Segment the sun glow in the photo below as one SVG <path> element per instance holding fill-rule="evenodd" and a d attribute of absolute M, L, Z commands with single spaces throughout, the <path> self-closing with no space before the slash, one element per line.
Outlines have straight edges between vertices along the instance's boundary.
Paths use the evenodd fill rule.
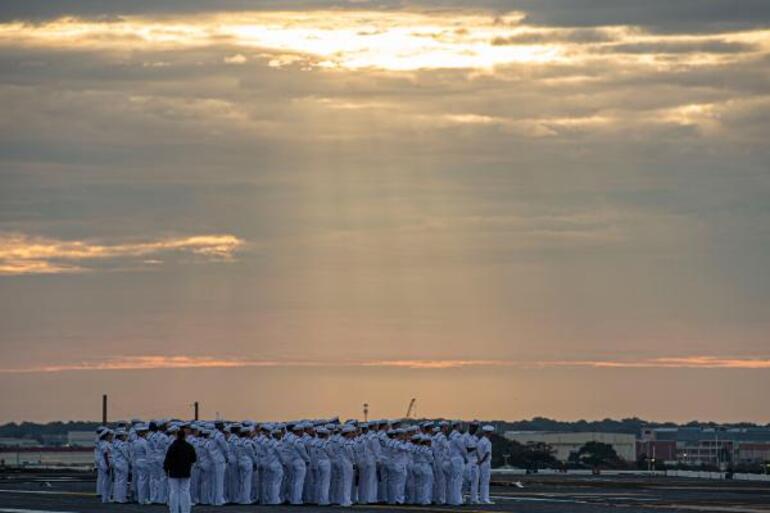
<path fill-rule="evenodd" d="M 296 63 L 297 59 L 286 59 L 284 54 L 299 56 L 308 65 L 325 68 L 406 70 L 448 68 L 489 68 L 501 64 L 554 61 L 561 57 L 561 48 L 552 44 L 493 45 L 493 41 L 521 30 L 518 24 L 522 17 L 514 14 L 504 17 L 494 17 L 487 15 L 446 15 L 407 13 L 348 12 L 268 12 L 212 15 L 205 17 L 179 17 L 169 20 L 128 17 L 104 23 L 67 17 L 40 25 L 13 23 L 0 25 L 0 44 L 108 49 L 147 48 L 155 49 L 227 45 L 277 53 L 282 56 L 278 62 Z"/>
<path fill-rule="evenodd" d="M 271 66 L 299 65 L 304 68 L 409 70 L 424 69 L 485 69 L 514 64 L 572 63 L 594 59 L 611 60 L 659 69 L 680 66 L 705 66 L 716 65 L 770 49 L 770 31 L 757 30 L 722 34 L 674 36 L 647 33 L 637 27 L 611 26 L 584 32 L 580 29 L 552 28 L 526 25 L 523 14 L 513 12 L 505 16 L 466 12 L 438 12 L 328 11 L 292 12 L 270 11 L 168 17 L 127 17 L 106 21 L 64 18 L 36 25 L 15 22 L 0 25 L 0 45 L 43 46 L 62 48 L 130 50 L 157 50 L 221 46 L 250 50 L 267 59 Z M 741 47 L 746 52 L 719 52 L 720 44 L 722 48 Z M 232 64 L 246 62 L 246 56 L 241 56 Z"/>

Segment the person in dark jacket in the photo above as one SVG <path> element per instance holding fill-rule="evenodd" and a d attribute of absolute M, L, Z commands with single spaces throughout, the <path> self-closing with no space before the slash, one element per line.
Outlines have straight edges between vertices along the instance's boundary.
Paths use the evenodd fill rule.
<path fill-rule="evenodd" d="M 191 469 L 197 458 L 194 447 L 185 440 L 187 426 L 176 427 L 176 439 L 169 447 L 166 454 L 163 467 L 168 477 L 169 489 L 169 507 L 171 513 L 189 513 L 191 509 L 190 485 Z"/>

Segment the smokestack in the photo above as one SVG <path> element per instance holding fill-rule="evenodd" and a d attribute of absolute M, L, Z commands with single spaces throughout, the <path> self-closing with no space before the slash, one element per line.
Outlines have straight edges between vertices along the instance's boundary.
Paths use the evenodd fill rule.
<path fill-rule="evenodd" d="M 102 425 L 106 425 L 108 421 L 107 402 L 108 401 L 107 397 L 108 397 L 105 393 L 102 397 Z"/>
<path fill-rule="evenodd" d="M 199 404 L 196 400 L 194 403 L 194 420 L 197 421 L 199 420 Z"/>

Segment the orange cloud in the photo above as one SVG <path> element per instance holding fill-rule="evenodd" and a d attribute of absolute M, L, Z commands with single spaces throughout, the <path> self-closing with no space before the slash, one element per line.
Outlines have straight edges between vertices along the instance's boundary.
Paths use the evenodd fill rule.
<path fill-rule="evenodd" d="M 242 240 L 230 234 L 204 235 L 161 239 L 152 241 L 115 244 L 103 244 L 81 240 L 67 241 L 42 237 L 36 237 L 18 233 L 0 234 L 0 275 L 47 274 L 81 272 L 91 270 L 84 262 L 114 259 L 145 257 L 179 251 L 201 256 L 211 260 L 231 260 L 235 251 L 243 245 Z M 150 259 L 154 264 L 159 261 Z"/>
<path fill-rule="evenodd" d="M 439 370 L 469 368 L 490 368 L 499 367 L 522 368 L 570 367 L 585 367 L 601 369 L 612 368 L 684 368 L 707 369 L 770 369 L 770 358 L 733 358 L 706 356 L 669 357 L 635 360 L 565 360 L 543 361 L 484 360 L 446 359 L 442 360 L 369 360 L 347 361 L 259 359 L 207 356 L 172 356 L 152 355 L 150 356 L 127 356 L 95 361 L 88 361 L 15 368 L 1 368 L 0 373 L 48 373 L 61 372 L 172 369 L 274 367 L 282 368 L 295 367 L 339 367 L 398 368 L 414 370 Z"/>

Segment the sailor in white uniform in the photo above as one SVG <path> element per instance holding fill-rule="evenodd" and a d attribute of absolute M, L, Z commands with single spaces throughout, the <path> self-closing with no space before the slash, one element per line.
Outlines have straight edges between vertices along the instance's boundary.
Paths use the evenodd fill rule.
<path fill-rule="evenodd" d="M 198 483 L 197 504 L 208 505 L 212 504 L 211 494 L 212 486 L 213 461 L 210 446 L 213 442 L 210 438 L 211 431 L 203 424 L 199 426 L 197 439 L 196 454 L 197 460 L 195 464 L 199 476 Z"/>
<path fill-rule="evenodd" d="M 354 469 L 355 461 L 354 438 L 356 434 L 356 428 L 352 425 L 345 425 L 341 431 L 343 439 L 339 453 L 340 466 L 341 495 L 339 498 L 339 504 L 344 507 L 348 507 L 352 505 L 352 501 L 351 496 L 354 483 Z"/>
<path fill-rule="evenodd" d="M 150 449 L 146 438 L 148 431 L 148 426 L 141 424 L 135 427 L 136 437 L 131 445 L 132 449 L 131 451 L 133 476 L 133 480 L 136 484 L 136 492 L 135 499 L 140 505 L 150 504 L 150 491 L 149 487 L 150 467 Z"/>
<path fill-rule="evenodd" d="M 234 445 L 238 468 L 238 483 L 234 490 L 237 494 L 233 502 L 244 505 L 252 503 L 251 494 L 254 463 L 252 447 L 248 440 L 251 432 L 251 427 L 241 426 L 234 435 L 237 437 Z"/>
<path fill-rule="evenodd" d="M 310 463 L 310 459 L 305 446 L 304 442 L 301 438 L 304 433 L 304 424 L 301 422 L 295 424 L 292 428 L 292 437 L 289 442 L 292 452 L 290 452 L 292 459 L 290 497 L 290 503 L 294 505 L 299 505 L 303 504 L 303 495 L 304 485 L 308 467 Z"/>
<path fill-rule="evenodd" d="M 163 434 L 160 430 L 159 421 L 150 421 L 149 428 L 149 435 L 147 439 L 149 451 L 149 479 L 150 501 L 153 503 L 161 503 L 161 481 L 163 477 L 162 463 L 165 456 Z"/>
<path fill-rule="evenodd" d="M 316 471 L 314 501 L 318 506 L 326 506 L 330 504 L 331 465 L 331 452 L 329 446 L 329 430 L 322 426 L 315 429 L 318 439 L 314 447 L 314 456 Z"/>
<path fill-rule="evenodd" d="M 115 438 L 112 443 L 112 449 L 111 453 L 112 457 L 113 475 L 113 501 L 119 503 L 128 503 L 128 482 L 130 462 L 130 450 L 127 440 L 128 434 L 124 429 L 115 430 Z"/>
<path fill-rule="evenodd" d="M 406 441 L 406 432 L 401 427 L 389 432 L 390 439 L 388 443 L 391 464 L 388 470 L 389 488 L 389 496 L 388 503 L 401 505 L 405 503 L 406 484 L 407 474 L 407 467 L 410 457 L 410 449 Z"/>
<path fill-rule="evenodd" d="M 479 491 L 481 504 L 493 504 L 490 498 L 489 491 L 490 488 L 492 447 L 491 436 L 494 432 L 494 427 L 491 425 L 484 425 L 482 428 L 482 435 L 479 439 L 477 445 L 477 450 L 479 466 Z"/>
<path fill-rule="evenodd" d="M 467 503 L 472 505 L 479 504 L 479 472 L 477 446 L 477 436 L 472 436 L 467 441 L 467 469 L 469 484 L 469 495 Z"/>
<path fill-rule="evenodd" d="M 264 469 L 262 499 L 261 503 L 265 505 L 277 505 L 282 503 L 281 488 L 284 471 L 281 454 L 281 441 L 283 434 L 282 428 L 274 427 L 271 432 L 271 437 L 266 439 L 263 447 L 264 461 L 262 465 Z"/>
<path fill-rule="evenodd" d="M 239 500 L 239 490 L 240 486 L 238 454 L 237 448 L 240 431 L 240 424 L 231 424 L 225 428 L 228 450 L 228 462 L 227 469 L 225 473 L 225 500 L 229 503 L 237 503 Z"/>
<path fill-rule="evenodd" d="M 225 476 L 229 454 L 229 447 L 225 438 L 224 429 L 224 423 L 218 421 L 212 431 L 212 443 L 208 445 L 212 459 L 212 463 L 211 498 L 212 505 L 223 505 L 226 503 L 224 494 L 225 488 Z"/>
<path fill-rule="evenodd" d="M 450 460 L 449 473 L 449 478 L 447 484 L 447 503 L 451 505 L 460 505 L 463 503 L 462 496 L 463 474 L 467 460 L 467 449 L 464 437 L 460 431 L 460 421 L 455 421 L 448 439 Z"/>
<path fill-rule="evenodd" d="M 97 492 L 99 495 L 102 503 L 110 502 L 112 489 L 111 475 L 112 467 L 111 444 L 113 433 L 109 428 L 103 428 L 98 431 L 98 442 L 95 449 L 95 465 L 97 469 Z"/>

